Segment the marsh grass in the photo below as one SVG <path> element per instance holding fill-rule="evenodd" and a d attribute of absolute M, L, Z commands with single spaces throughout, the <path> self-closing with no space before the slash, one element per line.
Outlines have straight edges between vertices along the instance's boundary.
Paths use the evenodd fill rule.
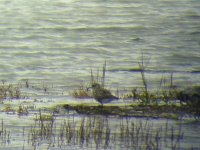
<path fill-rule="evenodd" d="M 38 121 L 42 122 L 47 121 L 52 121 L 56 118 L 54 118 L 54 114 L 52 113 L 42 113 L 41 109 L 40 111 L 39 109 L 39 114 L 36 114 L 36 116 L 35 120 Z"/>
<path fill-rule="evenodd" d="M 9 144 L 11 139 L 10 130 L 9 132 L 6 128 L 6 124 L 5 126 L 3 119 L 1 122 L 0 131 L 0 143 L 3 145 Z"/>
<path fill-rule="evenodd" d="M 6 112 L 8 114 L 13 114 L 18 113 L 16 114 L 20 116 L 21 115 L 27 115 L 29 114 L 29 110 L 35 110 L 35 106 L 33 105 L 25 105 L 22 103 L 17 106 L 12 105 L 12 103 L 7 103 L 9 104 L 4 104 L 2 111 Z"/>
<path fill-rule="evenodd" d="M 101 71 L 102 71 L 101 73 L 98 67 L 96 75 L 93 73 L 93 71 L 92 67 L 90 72 L 91 73 L 90 78 L 90 85 L 94 84 L 92 83 L 97 83 L 103 87 L 105 86 L 106 78 L 106 67 L 107 63 L 106 65 L 106 59 L 103 65 Z"/>
<path fill-rule="evenodd" d="M 173 105 L 177 105 L 177 93 L 180 93 L 176 87 L 174 86 L 173 75 L 173 71 L 168 78 L 164 77 L 161 78 L 158 86 L 157 90 L 151 90 L 147 87 L 149 87 L 147 79 L 145 74 L 148 62 L 145 62 L 143 54 L 142 55 L 141 60 L 138 64 L 138 71 L 139 71 L 141 75 L 142 87 L 133 87 L 131 91 L 127 93 L 120 95 L 118 90 L 118 97 L 119 97 L 125 100 L 126 99 L 131 99 L 133 100 L 133 104 L 137 103 L 139 106 L 144 105 L 148 106 L 149 105 L 155 105 L 159 106 L 160 104 Z M 101 72 L 98 68 L 96 75 L 95 74 L 92 68 L 91 67 L 90 74 L 90 87 L 95 84 L 99 85 L 100 88 L 94 91 L 94 88 L 92 92 L 87 87 L 81 86 L 78 90 L 74 90 L 71 94 L 73 97 L 78 98 L 94 98 L 96 94 L 97 99 L 103 99 L 103 98 L 106 94 L 102 92 L 106 84 L 106 60 L 101 70 Z M 90 111 L 90 109 L 89 108 L 87 112 L 86 110 L 85 112 L 84 107 L 79 107 L 83 109 L 76 109 L 78 113 L 86 113 Z M 102 114 L 111 113 L 109 112 L 103 111 L 106 112 Z M 162 115 L 167 117 L 167 115 L 166 114 Z M 108 91 L 111 93 L 110 90 L 105 89 Z M 98 114 L 98 111 L 95 112 Z M 94 112 L 96 111 L 91 110 Z"/>
<path fill-rule="evenodd" d="M 15 111 L 11 104 L 5 104 L 3 110 L 5 112 L 8 114 L 11 113 L 15 113 Z"/>
<path fill-rule="evenodd" d="M 141 75 L 143 87 L 143 94 L 142 92 L 143 97 L 141 97 L 142 99 L 141 98 L 141 103 L 145 104 L 145 105 L 150 103 L 150 95 L 148 89 L 147 81 L 145 75 L 145 71 L 146 67 L 144 63 L 144 57 L 142 52 L 141 62 L 138 62 L 139 68 Z"/>
<path fill-rule="evenodd" d="M 19 105 L 17 109 L 18 110 L 16 110 L 18 115 L 27 115 L 29 113 L 28 108 L 22 105 Z"/>
<path fill-rule="evenodd" d="M 171 105 L 177 104 L 177 99 L 178 101 L 177 94 L 178 94 L 180 89 L 176 88 L 177 87 L 173 85 L 173 73 L 170 74 L 170 78 L 162 77 L 159 82 L 158 88 L 153 90 L 148 89 L 148 83 L 145 77 L 145 68 L 143 65 L 143 63 L 142 63 L 138 66 L 140 66 L 141 75 L 143 86 L 144 87 L 135 87 L 129 92 L 122 95 L 121 98 L 125 99 L 130 98 L 128 99 L 133 99 L 133 103 L 135 103 L 136 100 L 139 101 L 140 105 L 150 105 L 155 104 L 153 105 L 158 105 L 163 103 L 167 105 Z"/>
<path fill-rule="evenodd" d="M 74 90 L 71 92 L 70 91 L 70 95 L 76 98 L 84 99 L 85 98 L 91 98 L 92 96 L 91 92 L 84 86 L 82 85 L 81 84 L 79 88 Z"/>
<path fill-rule="evenodd" d="M 169 104 L 169 102 L 173 102 L 176 103 L 177 93 L 178 90 L 175 88 L 173 78 L 173 73 L 171 73 L 169 79 L 163 78 L 160 79 L 159 86 L 157 90 L 150 90 L 148 87 L 148 82 L 145 74 L 147 66 L 148 63 L 144 61 L 144 57 L 142 53 L 141 61 L 138 64 L 138 71 L 139 71 L 141 75 L 142 87 L 133 87 L 131 91 L 128 93 L 124 93 L 126 94 L 119 95 L 119 90 L 118 93 L 118 97 L 122 98 L 123 99 L 133 99 L 133 103 L 135 103 L 135 100 L 139 101 L 140 105 L 149 105 L 154 104 L 158 105 L 160 102 L 164 102 L 165 104 Z M 92 86 L 91 85 L 98 84 L 102 89 L 105 87 L 106 83 L 106 76 L 105 78 L 106 72 L 106 60 L 101 70 L 101 72 L 98 68 L 96 75 L 95 74 L 92 68 L 91 69 L 90 74 L 90 87 Z M 78 90 L 74 90 L 71 94 L 73 97 L 78 98 L 90 98 L 94 97 L 92 93 L 88 89 L 87 87 L 81 86 L 80 86 Z M 103 92 L 101 97 L 105 96 Z M 167 84 L 166 81 L 170 81 Z"/>
<path fill-rule="evenodd" d="M 84 116 L 79 120 L 72 118 L 65 119 L 60 125 L 56 124 L 55 121 L 36 121 L 36 125 L 31 128 L 30 134 L 32 145 L 38 145 L 42 143 L 42 141 L 49 143 L 49 147 L 53 146 L 57 146 L 63 148 L 69 145 L 78 145 L 82 148 L 87 147 L 94 149 L 116 149 L 114 148 L 123 149 L 144 149 L 148 150 L 149 149 L 156 150 L 168 147 L 170 149 L 180 149 L 184 137 L 182 131 L 181 127 L 177 128 L 173 127 L 168 124 L 155 128 L 153 124 L 146 121 L 134 121 L 127 118 L 122 118 L 118 124 L 114 125 L 110 122 L 108 118 L 99 116 L 89 117 Z"/>
<path fill-rule="evenodd" d="M 70 91 L 70 95 L 76 98 L 90 98 L 94 97 L 92 93 L 89 89 L 89 87 L 90 89 L 95 82 L 96 84 L 100 85 L 101 88 L 104 88 L 105 84 L 106 76 L 106 60 L 103 65 L 101 71 L 98 67 L 97 72 L 95 76 L 93 69 L 91 67 L 90 74 L 90 81 L 89 86 L 85 86 L 81 85 L 78 89 L 76 89 L 71 92 Z"/>
<path fill-rule="evenodd" d="M 17 99 L 22 98 L 22 95 L 21 94 L 19 85 L 8 84 L 4 81 L 2 81 L 2 84 L 0 86 L 0 99 L 1 101 L 5 99 Z"/>
<path fill-rule="evenodd" d="M 42 144 L 42 141 L 50 141 L 50 145 L 48 146 L 51 146 L 51 140 L 55 137 L 53 132 L 54 118 L 53 114 L 42 114 L 41 110 L 40 109 L 38 116 L 36 114 L 35 124 L 32 126 L 31 127 L 30 133 L 28 135 L 28 143 L 32 143 L 31 144 L 34 148 L 35 150 L 37 146 Z"/>
<path fill-rule="evenodd" d="M 132 91 L 132 95 L 140 100 L 141 100 L 141 104 L 145 104 L 144 105 L 155 103 L 153 104 L 158 104 L 158 100 L 160 100 L 164 102 L 165 104 L 169 104 L 170 99 L 171 100 L 175 100 L 176 98 L 176 92 L 177 92 L 175 87 L 173 83 L 173 71 L 170 75 L 170 78 L 168 83 L 166 83 L 166 79 L 165 78 L 161 78 L 160 82 L 159 87 L 156 92 L 153 92 L 148 89 L 148 83 L 145 74 L 146 67 L 147 67 L 145 63 L 144 62 L 144 57 L 142 53 L 141 62 L 138 62 L 139 68 L 141 74 L 143 89 L 138 93 Z M 135 91 L 137 91 L 136 89 Z"/>

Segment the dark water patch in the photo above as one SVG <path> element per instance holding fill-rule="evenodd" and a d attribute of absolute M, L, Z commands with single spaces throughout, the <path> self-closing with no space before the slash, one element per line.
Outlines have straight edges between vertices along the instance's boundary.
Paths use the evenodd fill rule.
<path fill-rule="evenodd" d="M 138 68 L 133 69 L 135 68 L 116 68 L 114 69 L 110 69 L 106 71 L 115 72 L 121 71 L 134 72 L 140 72 L 142 70 Z"/>
<path fill-rule="evenodd" d="M 134 37 L 136 38 L 132 38 L 131 37 L 130 42 L 140 42 L 144 43 L 146 41 L 142 38 L 140 37 Z M 128 40 L 128 42 L 129 42 L 129 41 Z"/>
<path fill-rule="evenodd" d="M 189 14 L 185 16 L 192 19 L 200 19 L 200 15 L 198 14 Z"/>
<path fill-rule="evenodd" d="M 7 45 L 2 45 L 1 44 L 0 49 L 4 50 L 8 50 L 14 52 L 22 50 L 30 50 L 32 49 L 28 46 L 24 45 L 15 45 L 14 43 L 14 46 L 12 43 Z M 8 51 L 7 53 L 9 53 Z"/>
<path fill-rule="evenodd" d="M 187 71 L 183 71 L 179 70 L 181 71 L 177 70 L 149 70 L 151 69 L 147 70 L 149 69 L 145 70 L 145 72 L 150 73 L 159 73 L 157 74 L 162 73 L 200 73 L 200 71 L 199 70 Z M 124 72 L 122 71 L 129 72 L 141 72 L 142 70 L 138 68 L 117 68 L 113 69 L 110 69 L 106 71 L 115 72 L 122 72 L 120 71 Z"/>
<path fill-rule="evenodd" d="M 63 57 L 59 55 L 61 54 L 56 52 L 56 51 L 52 53 L 53 52 L 45 51 L 34 51 L 32 50 L 31 52 L 27 51 L 19 51 L 11 54 L 16 57 L 24 57 L 24 58 L 28 57 L 29 58 L 33 58 L 38 57 L 36 58 L 41 58 L 46 57 L 44 58 L 48 57 L 50 58 L 51 57 L 58 57 L 58 55 L 61 59 Z M 31 60 L 34 61 L 39 61 L 37 60 Z M 45 60 L 48 61 L 50 60 Z"/>
<path fill-rule="evenodd" d="M 191 73 L 198 74 L 200 74 L 200 70 L 195 70 L 191 71 Z"/>
<path fill-rule="evenodd" d="M 143 26 L 94 26 L 92 27 L 83 27 L 71 28 L 71 30 L 84 31 L 110 31 L 108 32 L 113 31 L 120 31 L 122 30 L 127 31 L 137 29 L 137 30 L 141 29 L 141 30 L 146 28 Z"/>
<path fill-rule="evenodd" d="M 200 31 L 193 31 L 195 32 L 191 32 L 190 35 L 200 35 Z"/>

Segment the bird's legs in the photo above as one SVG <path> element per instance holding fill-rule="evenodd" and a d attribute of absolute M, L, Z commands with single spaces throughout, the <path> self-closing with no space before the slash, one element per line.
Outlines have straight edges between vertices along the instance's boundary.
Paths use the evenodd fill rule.
<path fill-rule="evenodd" d="M 99 106 L 100 108 L 101 114 L 103 114 L 103 106 L 102 102 Z"/>

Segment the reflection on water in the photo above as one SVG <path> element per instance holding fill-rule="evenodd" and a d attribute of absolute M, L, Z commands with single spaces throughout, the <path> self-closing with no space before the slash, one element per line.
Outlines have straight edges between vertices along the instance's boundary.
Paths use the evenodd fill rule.
<path fill-rule="evenodd" d="M 64 112 L 64 109 L 59 111 L 63 111 L 62 115 L 57 113 L 52 113 L 47 110 L 37 111 L 31 110 L 28 115 L 5 114 L 5 112 L 1 112 L 1 117 L 4 118 L 1 123 L 1 129 L 0 140 L 1 144 L 0 147 L 4 149 L 89 149 L 160 149 L 178 149 L 199 148 L 199 139 L 198 141 L 199 130 L 193 130 L 199 127 L 199 124 L 185 124 L 185 122 L 162 119 L 140 118 L 135 118 L 112 116 L 91 116 L 79 115 L 74 112 Z"/>

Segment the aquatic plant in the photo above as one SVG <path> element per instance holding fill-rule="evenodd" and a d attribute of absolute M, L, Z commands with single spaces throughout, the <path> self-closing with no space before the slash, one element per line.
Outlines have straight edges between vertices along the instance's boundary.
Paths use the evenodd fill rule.
<path fill-rule="evenodd" d="M 102 76 L 99 75 L 99 69 L 96 76 L 96 79 L 95 76 L 93 73 L 93 70 L 91 69 L 90 86 L 86 88 L 83 87 L 85 86 L 80 86 L 78 90 L 72 90 L 74 91 L 69 94 L 73 96 L 76 98 L 89 98 L 93 97 L 96 101 L 97 100 L 102 106 L 104 102 L 108 102 L 107 103 L 115 99 L 119 99 L 117 97 L 111 94 L 110 90 L 106 89 L 105 87 L 105 83 L 106 65 L 106 60 L 102 68 Z M 92 88 L 92 93 L 90 92 L 89 88 Z"/>
<path fill-rule="evenodd" d="M 17 110 L 17 114 L 20 115 L 27 115 L 29 113 L 27 107 L 23 106 L 24 105 L 19 105 Z"/>
<path fill-rule="evenodd" d="M 1 144 L 5 144 L 5 145 L 9 143 L 11 141 L 11 137 L 10 130 L 9 132 L 6 128 L 6 125 L 5 125 L 3 120 L 2 119 L 0 126 L 1 124 L 0 129 L 0 142 Z"/>
<path fill-rule="evenodd" d="M 138 62 L 139 68 L 141 74 L 143 86 L 143 92 L 144 96 L 142 97 L 145 99 L 141 99 L 143 104 L 145 104 L 145 105 L 150 103 L 150 97 L 147 85 L 147 81 L 145 76 L 145 72 L 146 66 L 144 64 L 144 57 L 142 52 L 141 62 Z"/>
<path fill-rule="evenodd" d="M 117 149 L 151 149 L 155 150 L 160 149 L 167 147 L 171 149 L 180 149 L 182 144 L 183 134 L 180 125 L 178 129 L 172 126 L 169 126 L 168 123 L 155 129 L 153 124 L 143 121 L 132 121 L 127 118 L 121 118 L 120 122 L 113 128 L 113 125 L 110 123 L 108 118 L 101 117 L 95 116 L 96 117 L 83 116 L 81 119 L 77 120 L 74 118 L 69 118 L 65 120 L 61 123 L 59 127 L 53 121 L 43 122 L 44 123 L 39 122 L 32 127 L 30 137 L 32 144 L 37 147 L 43 141 L 49 143 L 49 147 L 56 146 L 64 148 L 65 146 L 72 145 L 80 145 L 81 148 L 86 147 L 91 147 L 94 149 Z"/>
<path fill-rule="evenodd" d="M 70 91 L 70 95 L 71 95 L 76 98 L 81 98 L 79 99 L 84 98 L 82 99 L 87 98 L 91 98 L 92 96 L 91 92 L 85 87 L 82 85 L 76 90 L 76 89 L 71 92 Z"/>
<path fill-rule="evenodd" d="M 42 113 L 40 109 L 39 111 L 39 114 L 36 114 L 36 116 L 35 120 L 38 121 L 42 121 L 40 122 L 46 121 L 50 121 L 54 120 L 54 114 L 53 113 L 45 114 Z"/>
<path fill-rule="evenodd" d="M 28 138 L 28 142 L 31 142 L 33 147 L 35 148 L 33 149 L 38 149 L 35 147 L 38 147 L 42 141 L 42 140 L 46 140 L 51 141 L 54 136 L 53 129 L 54 122 L 54 118 L 53 114 L 48 114 L 50 115 L 44 114 L 43 115 L 40 109 L 39 111 L 39 117 L 36 116 L 35 123 L 31 128 Z M 52 142 L 51 143 L 50 141 L 50 146 L 49 144 L 50 147 Z"/>
<path fill-rule="evenodd" d="M 90 80 L 90 85 L 94 84 L 92 83 L 97 83 L 103 87 L 105 86 L 105 82 L 106 78 L 105 73 L 106 75 L 106 61 L 105 61 L 102 68 L 102 73 L 101 74 L 103 75 L 100 75 L 100 71 L 98 68 L 97 73 L 95 78 L 95 75 L 93 73 L 92 67 L 90 72 L 91 73 Z"/>
<path fill-rule="evenodd" d="M 12 84 L 8 84 L 4 82 L 6 81 L 2 81 L 2 84 L 0 86 L 0 99 L 1 101 L 5 99 L 17 99 L 22 98 L 22 96 L 20 90 L 19 85 L 15 86 Z"/>
<path fill-rule="evenodd" d="M 15 111 L 14 108 L 10 105 L 12 104 L 5 104 L 3 110 L 4 111 L 7 113 L 13 113 L 14 115 Z"/>
<path fill-rule="evenodd" d="M 148 86 L 147 81 L 145 77 L 145 68 L 144 63 L 143 61 L 139 63 L 139 65 L 141 74 L 142 82 L 143 87 L 133 87 L 131 91 L 128 92 L 130 93 L 124 93 L 126 94 L 122 95 L 122 98 L 129 98 L 133 99 L 133 103 L 135 103 L 135 100 L 138 100 L 140 103 L 140 105 L 150 105 L 154 104 L 158 105 L 159 103 L 163 103 L 163 102 L 168 105 L 169 104 L 175 104 L 177 99 L 177 90 L 176 86 L 173 85 L 173 73 L 170 74 L 170 78 L 168 83 L 165 82 L 168 81 L 164 78 L 163 77 L 161 78 L 158 86 L 159 86 L 157 90 L 152 90 L 148 89 Z"/>

